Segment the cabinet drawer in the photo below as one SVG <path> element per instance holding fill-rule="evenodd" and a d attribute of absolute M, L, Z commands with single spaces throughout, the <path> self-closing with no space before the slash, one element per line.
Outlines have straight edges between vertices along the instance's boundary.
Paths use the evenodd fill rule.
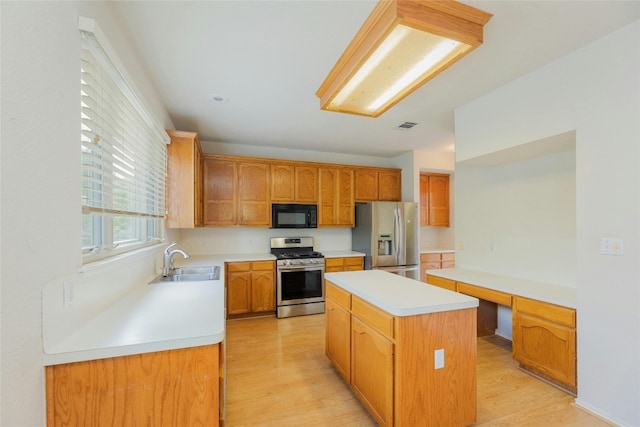
<path fill-rule="evenodd" d="M 357 266 L 362 267 L 363 265 L 363 258 L 361 257 L 346 257 L 348 258 L 344 258 L 344 263 L 345 267 L 352 267 Z"/>
<path fill-rule="evenodd" d="M 514 307 L 516 312 L 525 312 L 542 318 L 554 322 L 571 327 L 576 327 L 576 313 L 574 309 L 569 308 L 521 297 L 514 297 Z"/>
<path fill-rule="evenodd" d="M 342 267 L 343 265 L 343 258 L 325 258 L 325 268 L 334 267 Z"/>
<path fill-rule="evenodd" d="M 439 263 L 441 259 L 441 254 L 439 253 L 429 253 L 427 254 L 421 254 L 420 256 L 421 262 L 437 262 Z"/>
<path fill-rule="evenodd" d="M 249 262 L 231 262 L 233 263 L 228 263 L 226 264 L 227 270 L 227 272 L 243 272 L 250 271 L 251 269 L 251 263 Z"/>
<path fill-rule="evenodd" d="M 326 297 L 333 300 L 337 304 L 349 310 L 351 309 L 351 294 L 348 292 L 338 287 L 332 283 L 326 280 Z"/>
<path fill-rule="evenodd" d="M 441 256 L 443 257 L 440 259 L 444 262 L 445 261 L 455 261 L 455 253 L 442 253 Z"/>
<path fill-rule="evenodd" d="M 430 275 L 427 275 L 427 283 L 436 286 L 438 286 L 445 289 L 453 291 L 456 291 L 456 282 L 452 280 L 439 277 Z"/>
<path fill-rule="evenodd" d="M 484 300 L 507 306 L 511 306 L 512 302 L 512 298 L 511 295 L 507 294 L 497 291 L 461 282 L 457 282 L 457 288 L 458 292 L 478 298 Z"/>
<path fill-rule="evenodd" d="M 356 296 L 352 296 L 352 314 L 360 319 L 365 323 L 384 335 L 389 338 L 393 338 L 394 320 L 393 316 L 359 298 Z"/>
<path fill-rule="evenodd" d="M 252 270 L 274 270 L 275 268 L 275 263 L 272 261 L 260 261 L 258 262 L 252 262 Z"/>

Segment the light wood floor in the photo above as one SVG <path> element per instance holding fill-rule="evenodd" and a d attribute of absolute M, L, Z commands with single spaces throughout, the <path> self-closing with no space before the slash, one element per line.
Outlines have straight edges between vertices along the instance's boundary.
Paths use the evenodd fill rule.
<path fill-rule="evenodd" d="M 268 317 L 227 321 L 227 404 L 226 427 L 308 426 L 355 427 L 377 425 L 332 367 L 324 353 L 324 314 L 282 319 Z M 520 370 L 504 340 L 478 338 L 477 400 L 477 426 L 555 427 L 560 426 L 603 427 L 608 424 L 573 405 L 573 397 L 543 382 Z"/>

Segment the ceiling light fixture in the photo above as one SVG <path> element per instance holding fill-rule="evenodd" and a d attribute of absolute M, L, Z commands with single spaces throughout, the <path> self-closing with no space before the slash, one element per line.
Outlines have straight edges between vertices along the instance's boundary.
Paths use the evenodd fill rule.
<path fill-rule="evenodd" d="M 480 45 L 483 40 L 483 27 L 492 15 L 467 5 L 451 0 L 380 0 L 316 93 L 320 99 L 321 109 L 376 118 L 418 88 Z"/>

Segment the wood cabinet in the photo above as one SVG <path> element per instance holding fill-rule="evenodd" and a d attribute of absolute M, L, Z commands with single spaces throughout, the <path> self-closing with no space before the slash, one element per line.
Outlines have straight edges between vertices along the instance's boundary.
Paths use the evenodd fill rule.
<path fill-rule="evenodd" d="M 476 308 L 409 316 L 394 316 L 326 280 L 327 313 L 326 332 L 326 343 L 327 355 L 342 376 L 378 423 L 382 426 L 414 426 L 468 425 L 475 422 L 476 412 L 476 344 L 475 330 Z M 435 350 L 444 350 L 446 361 L 443 368 L 435 368 Z M 347 344 L 345 331 L 348 327 L 351 334 Z M 344 362 L 348 353 L 349 363 Z"/>
<path fill-rule="evenodd" d="M 340 226 L 353 227 L 355 223 L 354 180 L 354 175 L 352 170 L 347 168 L 327 168 L 323 167 L 319 169 L 319 198 L 318 202 L 319 216 L 319 226 Z"/>
<path fill-rule="evenodd" d="M 351 304 L 351 295 L 348 293 L 334 286 L 325 289 L 327 293 L 325 306 L 326 308 L 326 354 L 338 372 L 347 383 L 351 384 L 351 316 L 350 312 Z"/>
<path fill-rule="evenodd" d="M 318 167 L 307 166 L 302 162 L 293 163 L 271 163 L 271 201 L 281 203 L 307 203 L 312 204 L 318 202 Z M 294 164 L 299 163 L 299 165 Z"/>
<path fill-rule="evenodd" d="M 345 257 L 329 258 L 325 258 L 325 272 L 329 273 L 330 272 L 357 271 L 364 270 L 364 256 L 358 256 L 356 257 Z"/>
<path fill-rule="evenodd" d="M 203 425 L 214 426 L 222 425 L 224 417 L 224 389 L 222 344 L 140 354 L 50 366 L 45 367 L 47 408 L 46 412 L 47 426 L 95 426 L 138 425 L 171 426 Z"/>
<path fill-rule="evenodd" d="M 238 162 L 238 225 L 253 226 L 263 226 L 268 227 L 271 223 L 270 187 L 269 189 L 270 166 L 268 163 L 254 162 Z"/>
<path fill-rule="evenodd" d="M 271 222 L 270 199 L 270 169 L 268 163 L 256 162 L 243 162 L 225 158 L 221 156 L 204 156 L 204 224 L 212 226 L 226 226 L 235 225 L 268 227 Z"/>
<path fill-rule="evenodd" d="M 445 253 L 421 253 L 420 258 L 421 281 L 427 282 L 426 277 L 426 270 L 431 269 L 453 268 L 455 265 L 455 253 L 443 252 Z"/>
<path fill-rule="evenodd" d="M 172 130 L 167 130 L 172 142 L 167 146 L 167 181 L 166 208 L 167 212 L 166 223 L 166 228 L 194 228 L 203 226 L 203 192 L 202 151 L 199 138 L 197 133 Z"/>
<path fill-rule="evenodd" d="M 225 264 L 226 305 L 227 317 L 237 317 L 275 312 L 276 301 L 275 290 L 275 261 L 250 261 L 248 262 L 231 262 Z"/>
<path fill-rule="evenodd" d="M 577 389 L 576 366 L 576 313 L 573 309 L 530 299 L 521 297 L 513 297 L 513 357 L 525 368 L 536 374 L 560 384 L 575 393 Z"/>
<path fill-rule="evenodd" d="M 420 173 L 420 221 L 422 226 L 435 226 L 448 227 L 450 224 L 450 208 L 449 175 L 443 174 L 430 174 Z"/>
<path fill-rule="evenodd" d="M 401 174 L 401 170 L 397 169 L 367 168 L 357 168 L 355 171 L 355 202 L 382 201 L 400 201 L 402 197 Z"/>

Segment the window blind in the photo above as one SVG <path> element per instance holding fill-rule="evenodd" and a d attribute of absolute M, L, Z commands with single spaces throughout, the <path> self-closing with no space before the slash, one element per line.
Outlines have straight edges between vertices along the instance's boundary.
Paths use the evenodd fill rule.
<path fill-rule="evenodd" d="M 81 69 L 81 139 L 82 161 L 82 214 L 98 214 L 161 218 L 165 215 L 165 191 L 166 145 L 169 141 L 165 131 L 155 123 L 93 33 L 81 30 L 82 46 Z"/>

